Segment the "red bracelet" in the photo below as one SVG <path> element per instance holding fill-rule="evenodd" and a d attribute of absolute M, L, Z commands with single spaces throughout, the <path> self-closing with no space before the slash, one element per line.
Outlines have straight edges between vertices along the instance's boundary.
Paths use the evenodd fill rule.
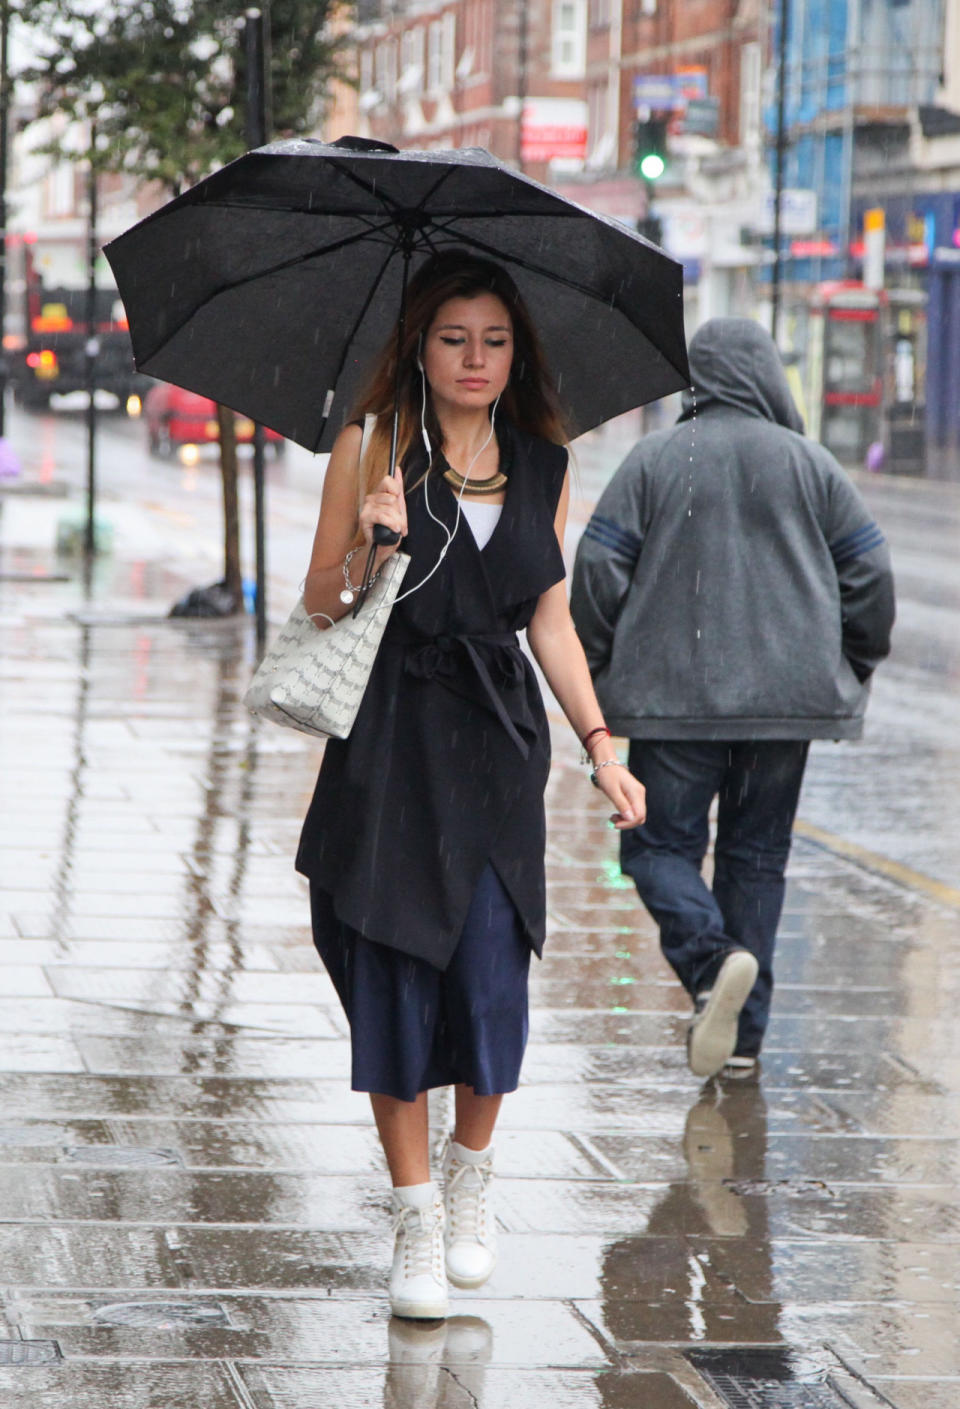
<path fill-rule="evenodd" d="M 598 726 L 587 733 L 581 740 L 581 747 L 586 751 L 589 741 L 598 735 L 603 735 L 607 737 L 611 737 L 611 731 L 606 725 Z"/>

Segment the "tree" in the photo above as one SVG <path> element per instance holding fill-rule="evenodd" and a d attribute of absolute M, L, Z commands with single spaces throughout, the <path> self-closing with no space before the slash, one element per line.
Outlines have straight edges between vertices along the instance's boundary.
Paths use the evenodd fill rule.
<path fill-rule="evenodd" d="M 243 38 L 243 4 L 226 0 L 22 0 L 18 14 L 31 31 L 38 60 L 21 76 L 35 85 L 38 119 L 60 113 L 87 130 L 96 123 L 95 148 L 78 154 L 102 172 L 123 172 L 161 184 L 172 196 L 244 152 L 246 74 Z M 312 130 L 322 111 L 326 86 L 333 74 L 337 44 L 330 33 L 329 18 L 337 0 L 260 0 L 267 28 L 268 128 L 275 135 L 292 136 Z M 221 469 L 224 483 L 225 579 L 239 610 L 241 602 L 235 454 L 227 437 L 221 439 Z M 44 149 L 62 158 L 79 159 L 74 145 L 52 138 Z"/>
<path fill-rule="evenodd" d="M 38 116 L 60 113 L 84 122 L 95 114 L 101 143 L 96 157 L 103 170 L 124 171 L 161 182 L 173 195 L 244 151 L 245 74 L 242 38 L 243 5 L 234 0 L 41 0 L 22 0 L 20 12 L 41 57 L 25 75 L 38 85 Z M 322 109 L 325 85 L 332 76 L 336 43 L 328 32 L 332 0 L 260 0 L 267 21 L 272 131 L 289 137 L 312 129 Z"/>

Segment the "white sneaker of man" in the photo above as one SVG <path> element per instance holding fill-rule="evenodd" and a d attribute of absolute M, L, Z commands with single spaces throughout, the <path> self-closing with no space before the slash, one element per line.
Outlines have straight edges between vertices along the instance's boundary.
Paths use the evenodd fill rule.
<path fill-rule="evenodd" d="M 698 994 L 695 1001 L 696 1012 L 687 1034 L 688 1065 L 693 1073 L 700 1077 L 712 1077 L 722 1069 L 735 1050 L 740 1012 L 757 978 L 758 966 L 756 958 L 745 949 L 736 949 L 727 954 L 718 971 L 711 989 Z"/>
<path fill-rule="evenodd" d="M 444 1152 L 442 1165 L 446 1219 L 446 1272 L 450 1282 L 458 1288 L 471 1289 L 484 1285 L 496 1265 L 496 1237 L 490 1197 L 490 1186 L 493 1176 L 493 1148 L 475 1152 L 450 1139 Z"/>
<path fill-rule="evenodd" d="M 389 1285 L 390 1309 L 395 1316 L 424 1320 L 445 1318 L 449 1311 L 447 1282 L 444 1267 L 444 1207 L 435 1184 L 431 1183 L 395 1188 L 393 1192 L 395 1247 Z"/>

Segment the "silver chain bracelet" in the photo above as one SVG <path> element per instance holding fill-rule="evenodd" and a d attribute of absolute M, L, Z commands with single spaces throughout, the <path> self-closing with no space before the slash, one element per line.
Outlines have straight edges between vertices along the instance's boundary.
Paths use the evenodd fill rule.
<path fill-rule="evenodd" d="M 600 786 L 597 776 L 598 772 L 605 767 L 611 766 L 628 767 L 618 759 L 610 759 L 595 765 L 589 775 L 591 783 L 596 787 Z"/>
<path fill-rule="evenodd" d="M 350 605 L 361 589 L 352 583 L 349 570 L 351 561 L 359 550 L 359 548 L 354 548 L 347 553 L 343 563 L 344 588 L 340 594 L 340 601 L 346 605 Z M 382 571 L 382 566 L 370 579 L 370 585 L 377 581 Z"/>

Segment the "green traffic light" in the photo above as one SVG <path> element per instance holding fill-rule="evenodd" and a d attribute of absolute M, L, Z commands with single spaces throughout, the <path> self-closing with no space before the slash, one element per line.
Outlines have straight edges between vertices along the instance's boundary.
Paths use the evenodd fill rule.
<path fill-rule="evenodd" d="M 665 170 L 665 162 L 662 156 L 656 153 L 646 153 L 640 161 L 640 171 L 643 177 L 649 180 L 655 180 L 662 176 Z"/>

